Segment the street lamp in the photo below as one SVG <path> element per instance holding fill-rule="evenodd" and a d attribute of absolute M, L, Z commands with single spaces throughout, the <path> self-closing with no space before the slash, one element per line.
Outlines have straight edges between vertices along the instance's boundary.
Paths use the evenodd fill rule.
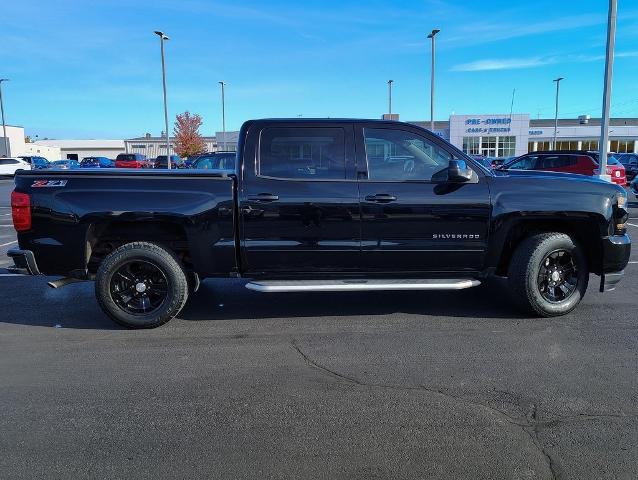
<path fill-rule="evenodd" d="M 10 80 L 2 77 L 0 80 L 0 108 L 2 120 L 3 132 L 4 139 L 5 145 L 5 156 L 10 157 L 10 148 L 6 131 L 6 127 L 5 120 L 3 103 L 2 92 L 2 83 Z"/>
<path fill-rule="evenodd" d="M 388 112 L 391 116 L 392 112 L 392 85 L 394 81 L 392 80 L 388 80 L 388 86 L 389 104 L 389 108 Z"/>
<path fill-rule="evenodd" d="M 222 121 L 223 143 L 223 147 L 222 151 L 226 151 L 226 138 L 225 115 L 225 88 L 226 82 L 222 81 L 217 82 L 220 84 L 221 88 L 222 115 Z"/>
<path fill-rule="evenodd" d="M 433 29 L 431 33 L 427 35 L 427 38 L 431 39 L 432 48 L 431 49 L 431 97 L 430 120 L 430 130 L 434 133 L 434 102 L 435 80 L 435 37 L 440 31 L 440 29 Z"/>
<path fill-rule="evenodd" d="M 168 117 L 166 83 L 165 61 L 164 46 L 164 41 L 170 38 L 160 31 L 153 32 L 160 37 L 162 71 L 163 93 L 165 120 L 166 151 L 167 159 L 167 168 L 171 169 L 170 152 L 170 147 Z"/>
<path fill-rule="evenodd" d="M 606 55 L 606 59 L 604 83 L 602 116 L 601 123 L 601 133 L 599 149 L 599 177 L 604 180 L 611 181 L 610 177 L 607 173 L 607 158 L 608 148 L 610 107 L 612 86 L 612 79 L 614 55 L 617 12 L 617 0 L 610 0 L 609 4 Z"/>
<path fill-rule="evenodd" d="M 557 140 L 558 117 L 559 105 L 559 87 L 560 81 L 565 79 L 562 77 L 553 80 L 553 82 L 556 82 L 556 87 L 555 110 L 555 124 L 553 142 L 553 149 L 556 150 Z"/>

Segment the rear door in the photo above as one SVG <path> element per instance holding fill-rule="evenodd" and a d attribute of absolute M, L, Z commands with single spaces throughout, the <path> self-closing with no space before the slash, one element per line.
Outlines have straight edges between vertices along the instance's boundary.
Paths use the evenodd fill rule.
<path fill-rule="evenodd" d="M 243 153 L 244 160 L 239 198 L 243 263 L 250 274 L 337 273 L 358 270 L 360 265 L 360 219 L 358 190 L 354 167 L 354 140 L 352 123 L 334 122 L 278 122 L 268 121 L 254 123 L 247 133 Z"/>
<path fill-rule="evenodd" d="M 410 272 L 473 272 L 482 268 L 487 242 L 488 226 L 490 215 L 490 197 L 487 182 L 482 170 L 475 168 L 476 181 L 463 184 L 449 184 L 446 180 L 449 161 L 460 157 L 452 147 L 425 130 L 401 124 L 368 123 L 357 126 L 357 163 L 362 219 L 362 267 L 367 270 L 400 275 Z"/>

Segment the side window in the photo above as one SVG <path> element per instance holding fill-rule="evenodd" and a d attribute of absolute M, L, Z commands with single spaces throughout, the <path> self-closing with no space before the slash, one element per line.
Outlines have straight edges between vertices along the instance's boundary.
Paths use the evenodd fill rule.
<path fill-rule="evenodd" d="M 195 163 L 194 168 L 197 169 L 213 169 L 212 160 L 210 157 L 205 157 L 198 159 Z"/>
<path fill-rule="evenodd" d="M 365 128 L 364 133 L 368 172 L 368 179 L 380 181 L 405 181 L 409 180 L 424 181 L 431 181 L 436 174 L 442 175 L 449 166 L 452 155 L 420 135 L 404 130 L 376 128 Z"/>
<path fill-rule="evenodd" d="M 12 165 L 20 163 L 16 160 L 12 159 L 0 159 L 0 165 Z"/>
<path fill-rule="evenodd" d="M 305 127 L 273 127 L 262 130 L 260 138 L 258 175 L 286 179 L 327 180 L 342 180 L 346 178 L 345 139 L 345 133 L 343 128 Z"/>
<path fill-rule="evenodd" d="M 536 168 L 546 169 L 561 168 L 576 164 L 575 157 L 568 155 L 549 155 L 541 158 L 540 166 Z"/>
<path fill-rule="evenodd" d="M 539 156 L 535 156 L 525 156 L 520 158 L 516 161 L 512 163 L 507 166 L 508 169 L 517 170 L 532 170 L 539 167 L 536 166 L 539 161 Z"/>

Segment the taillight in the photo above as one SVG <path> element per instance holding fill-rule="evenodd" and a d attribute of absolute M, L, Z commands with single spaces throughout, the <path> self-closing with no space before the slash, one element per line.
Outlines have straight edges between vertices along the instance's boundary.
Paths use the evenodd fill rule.
<path fill-rule="evenodd" d="M 19 232 L 29 230 L 31 227 L 31 211 L 30 196 L 27 194 L 14 191 L 11 194 L 11 199 L 12 217 L 15 230 Z"/>

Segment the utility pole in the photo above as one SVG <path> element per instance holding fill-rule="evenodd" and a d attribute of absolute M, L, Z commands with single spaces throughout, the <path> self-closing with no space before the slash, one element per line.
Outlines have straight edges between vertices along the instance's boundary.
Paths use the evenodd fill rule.
<path fill-rule="evenodd" d="M 560 81 L 565 79 L 562 77 L 553 80 L 553 82 L 556 82 L 555 115 L 554 135 L 553 138 L 553 149 L 556 150 L 557 140 L 558 119 L 559 103 L 559 87 Z"/>
<path fill-rule="evenodd" d="M 389 104 L 389 108 L 388 112 L 391 116 L 392 112 L 392 85 L 394 81 L 392 80 L 388 80 L 388 86 Z"/>
<path fill-rule="evenodd" d="M 435 82 L 435 37 L 440 31 L 440 29 L 433 29 L 431 33 L 426 37 L 432 40 L 431 41 L 432 48 L 431 49 L 431 90 L 430 94 L 431 98 L 430 107 L 430 130 L 434 133 L 434 104 Z"/>
<path fill-rule="evenodd" d="M 3 132 L 5 147 L 5 154 L 8 158 L 11 156 L 9 143 L 6 131 L 6 126 L 5 121 L 3 101 L 2 92 L 2 83 L 10 80 L 3 77 L 0 81 L 0 108 L 2 119 Z"/>
<path fill-rule="evenodd" d="M 159 31 L 153 32 L 160 37 L 161 53 L 162 72 L 163 88 L 164 112 L 165 116 L 165 130 L 166 144 L 167 166 L 168 169 L 171 169 L 170 148 L 168 117 L 166 83 L 165 61 L 164 46 L 164 41 L 170 39 L 163 32 Z"/>
<path fill-rule="evenodd" d="M 222 121 L 223 143 L 223 147 L 222 151 L 226 151 L 226 137 L 225 114 L 225 88 L 226 82 L 222 81 L 217 82 L 220 84 L 221 88 L 222 113 Z"/>
<path fill-rule="evenodd" d="M 611 181 L 611 177 L 607 174 L 607 158 L 608 148 L 610 108 L 612 88 L 612 80 L 614 56 L 615 40 L 617 13 L 617 0 L 609 0 L 609 6 L 606 53 L 605 75 L 604 80 L 603 101 L 601 125 L 601 132 L 599 148 L 599 177 L 604 180 Z"/>

